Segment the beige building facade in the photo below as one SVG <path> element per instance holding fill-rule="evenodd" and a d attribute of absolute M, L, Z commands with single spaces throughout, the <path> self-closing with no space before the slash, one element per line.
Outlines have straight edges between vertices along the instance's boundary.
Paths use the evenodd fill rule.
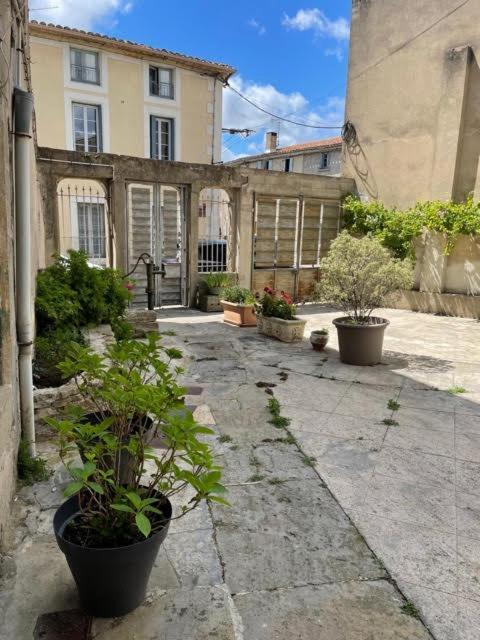
<path fill-rule="evenodd" d="M 339 177 L 342 173 L 342 141 L 340 137 L 334 137 L 282 147 L 277 147 L 277 132 L 268 132 L 266 136 L 265 153 L 241 158 L 232 161 L 227 164 L 245 166 L 249 168 L 309 174 L 310 175 L 335 176 Z"/>
<path fill-rule="evenodd" d="M 361 196 L 405 208 L 419 200 L 446 199 L 462 200 L 470 194 L 480 195 L 480 72 L 478 60 L 480 49 L 480 1 L 459 2 L 451 0 L 353 0 L 346 114 L 346 118 L 352 125 L 345 149 L 345 174 L 354 178 Z"/>

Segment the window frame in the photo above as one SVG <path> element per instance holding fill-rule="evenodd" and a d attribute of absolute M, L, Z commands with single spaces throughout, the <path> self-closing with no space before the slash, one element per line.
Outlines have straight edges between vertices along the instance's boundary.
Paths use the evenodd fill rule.
<path fill-rule="evenodd" d="M 158 98 L 175 101 L 175 88 L 175 69 L 168 67 L 149 64 L 148 71 L 148 85 L 149 95 Z M 161 71 L 165 71 L 169 73 L 170 77 L 170 83 L 161 83 L 159 78 Z M 160 92 L 160 84 L 168 84 L 171 91 L 171 95 L 162 95 Z M 157 79 L 156 83 L 158 88 L 158 92 L 152 91 L 152 83 L 151 72 L 155 71 L 157 75 Z"/>
<path fill-rule="evenodd" d="M 175 157 L 175 122 L 174 118 L 166 117 L 158 115 L 150 115 L 150 158 L 153 159 L 167 161 L 174 161 Z M 169 124 L 169 133 L 168 158 L 163 158 L 155 155 L 154 150 L 157 144 L 156 135 L 158 135 L 158 128 L 156 132 L 154 127 L 158 126 L 158 122 L 165 122 Z M 159 143 L 159 153 L 161 144 Z"/>
<path fill-rule="evenodd" d="M 329 157 L 329 153 L 327 152 L 321 152 L 320 157 L 320 163 L 319 170 L 322 171 L 329 169 L 330 164 Z"/>
<path fill-rule="evenodd" d="M 97 86 L 101 86 L 100 52 L 89 49 L 85 49 L 74 47 L 70 47 L 69 51 L 70 51 L 69 63 L 70 67 L 70 81 L 77 83 L 83 84 L 87 84 Z M 72 60 L 73 53 L 78 53 L 84 55 L 90 54 L 95 56 L 96 60 L 96 64 L 95 68 L 96 74 L 96 79 L 97 80 L 93 81 L 86 79 L 74 77 L 73 72 L 73 66 L 78 67 L 81 69 L 93 69 L 92 67 L 88 67 L 85 65 L 75 65 Z"/>
<path fill-rule="evenodd" d="M 107 235 L 106 212 L 105 202 L 76 201 L 76 208 L 77 242 L 78 249 L 86 253 L 89 259 L 93 260 L 97 260 L 105 264 L 107 260 Z M 94 225 L 93 224 L 93 211 L 94 207 L 98 209 L 100 213 L 99 218 L 101 221 L 101 228 L 103 231 L 103 235 L 96 239 L 93 234 Z M 80 213 L 82 208 L 86 211 L 87 227 L 87 233 L 81 235 Z M 97 256 L 93 250 L 93 242 L 99 241 L 100 250 Z M 81 246 L 83 242 L 86 246 Z"/>
<path fill-rule="evenodd" d="M 88 153 L 101 153 L 103 149 L 102 118 L 102 108 L 100 104 L 86 103 L 84 102 L 72 101 L 71 105 L 73 146 L 73 150 L 77 151 L 76 145 L 75 111 L 75 107 L 82 107 L 84 110 L 83 120 L 84 130 L 83 135 L 84 149 L 78 151 Z M 88 148 L 88 130 L 86 114 L 86 108 L 94 108 L 96 111 L 96 127 L 97 147 L 94 151 Z"/>
<path fill-rule="evenodd" d="M 294 160 L 294 158 L 293 157 L 289 157 L 284 159 L 284 172 L 293 172 Z"/>

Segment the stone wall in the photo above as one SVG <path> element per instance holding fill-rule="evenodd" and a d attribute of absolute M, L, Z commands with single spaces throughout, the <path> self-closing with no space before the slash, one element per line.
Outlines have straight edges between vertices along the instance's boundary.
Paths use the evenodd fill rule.
<path fill-rule="evenodd" d="M 480 196 L 479 156 L 480 152 L 480 70 L 478 58 L 480 43 L 480 1 L 456 2 L 448 0 L 353 0 L 346 115 L 355 127 L 357 137 L 345 146 L 344 174 L 355 178 L 360 195 L 403 208 L 410 206 L 419 200 L 448 199 L 463 200 L 471 191 Z"/>

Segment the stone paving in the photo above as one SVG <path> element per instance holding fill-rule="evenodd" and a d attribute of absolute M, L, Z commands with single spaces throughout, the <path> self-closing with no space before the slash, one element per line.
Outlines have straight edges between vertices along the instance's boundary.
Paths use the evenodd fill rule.
<path fill-rule="evenodd" d="M 231 508 L 205 506 L 173 524 L 154 567 L 145 604 L 130 616 L 114 620 L 85 620 L 78 611 L 78 602 L 68 568 L 52 537 L 51 520 L 65 477 L 57 470 L 51 481 L 20 490 L 17 500 L 17 544 L 15 550 L 1 560 L 0 637 L 6 640 L 41 639 L 158 640 L 421 640 L 434 637 L 438 640 L 478 640 L 480 624 L 480 431 L 479 325 L 474 321 L 387 310 L 383 313 L 393 321 L 387 332 L 384 364 L 374 367 L 352 367 L 339 364 L 334 332 L 325 353 L 314 352 L 307 341 L 290 346 L 258 335 L 256 329 L 240 329 L 223 325 L 220 315 L 174 310 L 161 314 L 159 329 L 177 332 L 164 340 L 184 348 L 188 402 L 200 422 L 211 425 L 217 433 L 212 440 L 224 470 Z M 266 406 L 270 396 L 259 382 L 267 383 L 291 422 L 287 432 L 270 425 Z M 329 325 L 336 314 L 314 306 L 300 311 L 308 320 L 307 331 Z M 460 396 L 448 392 L 456 386 L 468 389 Z M 70 626 L 69 635 L 60 635 L 61 621 Z M 50 442 L 39 445 L 45 455 L 51 456 Z M 387 408 L 390 399 L 400 404 L 397 410 Z M 420 610 L 422 620 L 415 618 L 412 603 Z"/>

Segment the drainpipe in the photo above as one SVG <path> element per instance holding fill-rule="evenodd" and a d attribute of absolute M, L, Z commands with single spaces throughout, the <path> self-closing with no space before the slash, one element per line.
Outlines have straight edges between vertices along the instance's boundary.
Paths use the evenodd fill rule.
<path fill-rule="evenodd" d="M 16 271 L 15 275 L 16 291 L 16 317 L 19 358 L 18 368 L 19 374 L 20 401 L 22 436 L 28 444 L 29 454 L 36 456 L 35 437 L 33 391 L 32 361 L 33 351 L 34 324 L 32 298 L 31 229 L 31 127 L 33 111 L 33 94 L 16 88 L 14 94 L 15 178 L 16 257 Z"/>

